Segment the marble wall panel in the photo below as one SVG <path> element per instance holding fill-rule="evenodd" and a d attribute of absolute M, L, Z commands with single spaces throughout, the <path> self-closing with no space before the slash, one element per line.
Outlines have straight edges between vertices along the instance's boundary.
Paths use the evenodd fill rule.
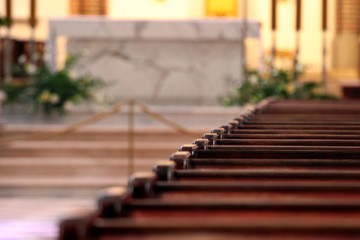
<path fill-rule="evenodd" d="M 240 78 L 240 47 L 238 41 L 203 41 L 155 40 L 124 40 L 104 39 L 100 40 L 78 39 L 69 39 L 67 48 L 70 53 L 83 55 L 76 66 L 76 70 L 83 73 L 90 73 L 105 80 L 108 85 L 101 93 L 116 101 L 132 97 L 144 101 L 151 101 L 157 103 L 192 103 L 200 105 L 213 105 L 219 103 L 219 98 L 223 97 L 229 91 L 233 81 Z"/>

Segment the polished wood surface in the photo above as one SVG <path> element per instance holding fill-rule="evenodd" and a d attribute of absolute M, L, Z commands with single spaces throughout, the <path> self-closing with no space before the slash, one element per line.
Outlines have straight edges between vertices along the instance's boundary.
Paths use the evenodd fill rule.
<path fill-rule="evenodd" d="M 260 103 L 255 109 L 237 117 L 219 129 L 215 129 L 194 142 L 183 146 L 170 157 L 171 161 L 161 161 L 154 167 L 153 172 L 137 174 L 130 178 L 128 188 L 113 188 L 105 190 L 98 197 L 98 211 L 66 219 L 61 222 L 60 239 L 137 239 L 330 239 L 360 239 L 360 128 L 360 102 L 348 101 L 286 101 L 274 100 Z"/>

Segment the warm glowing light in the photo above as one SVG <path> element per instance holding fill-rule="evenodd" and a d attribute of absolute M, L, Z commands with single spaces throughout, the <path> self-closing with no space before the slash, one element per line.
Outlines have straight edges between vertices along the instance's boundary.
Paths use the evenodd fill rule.
<path fill-rule="evenodd" d="M 206 3 L 206 15 L 209 16 L 237 16 L 237 0 L 207 0 Z"/>

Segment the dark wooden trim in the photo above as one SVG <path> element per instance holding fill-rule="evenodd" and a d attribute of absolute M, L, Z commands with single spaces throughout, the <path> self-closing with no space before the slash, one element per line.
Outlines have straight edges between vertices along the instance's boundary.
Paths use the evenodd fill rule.
<path fill-rule="evenodd" d="M 309 169 L 303 170 L 305 169 L 277 169 L 271 168 L 269 169 L 202 169 L 180 170 L 176 170 L 174 174 L 176 178 L 212 178 L 216 179 L 223 178 L 245 178 L 268 179 L 353 179 L 360 180 L 360 170 L 341 170 L 337 169 L 329 170 L 328 169 L 322 170 L 317 169 L 313 170 Z"/>
<path fill-rule="evenodd" d="M 360 167 L 360 161 L 357 159 L 328 159 L 294 159 L 290 158 L 280 159 L 273 158 L 275 159 L 245 158 L 235 158 L 231 159 L 225 158 L 192 158 L 191 161 L 191 165 L 196 166 L 206 166 L 210 167 L 213 166 L 237 166 L 260 167 L 271 167 L 275 166 L 279 167 L 298 167 L 317 168 L 321 167 L 325 168 L 332 167 Z"/>

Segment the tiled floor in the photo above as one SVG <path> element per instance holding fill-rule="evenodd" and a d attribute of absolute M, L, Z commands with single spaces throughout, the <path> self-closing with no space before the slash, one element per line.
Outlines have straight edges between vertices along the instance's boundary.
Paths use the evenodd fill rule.
<path fill-rule="evenodd" d="M 81 210 L 84 209 L 93 209 L 95 205 L 95 201 L 94 198 L 48 198 L 41 197 L 43 198 L 0 198 L 0 240 L 43 240 L 56 239 L 58 234 L 58 222 L 62 217 Z"/>

